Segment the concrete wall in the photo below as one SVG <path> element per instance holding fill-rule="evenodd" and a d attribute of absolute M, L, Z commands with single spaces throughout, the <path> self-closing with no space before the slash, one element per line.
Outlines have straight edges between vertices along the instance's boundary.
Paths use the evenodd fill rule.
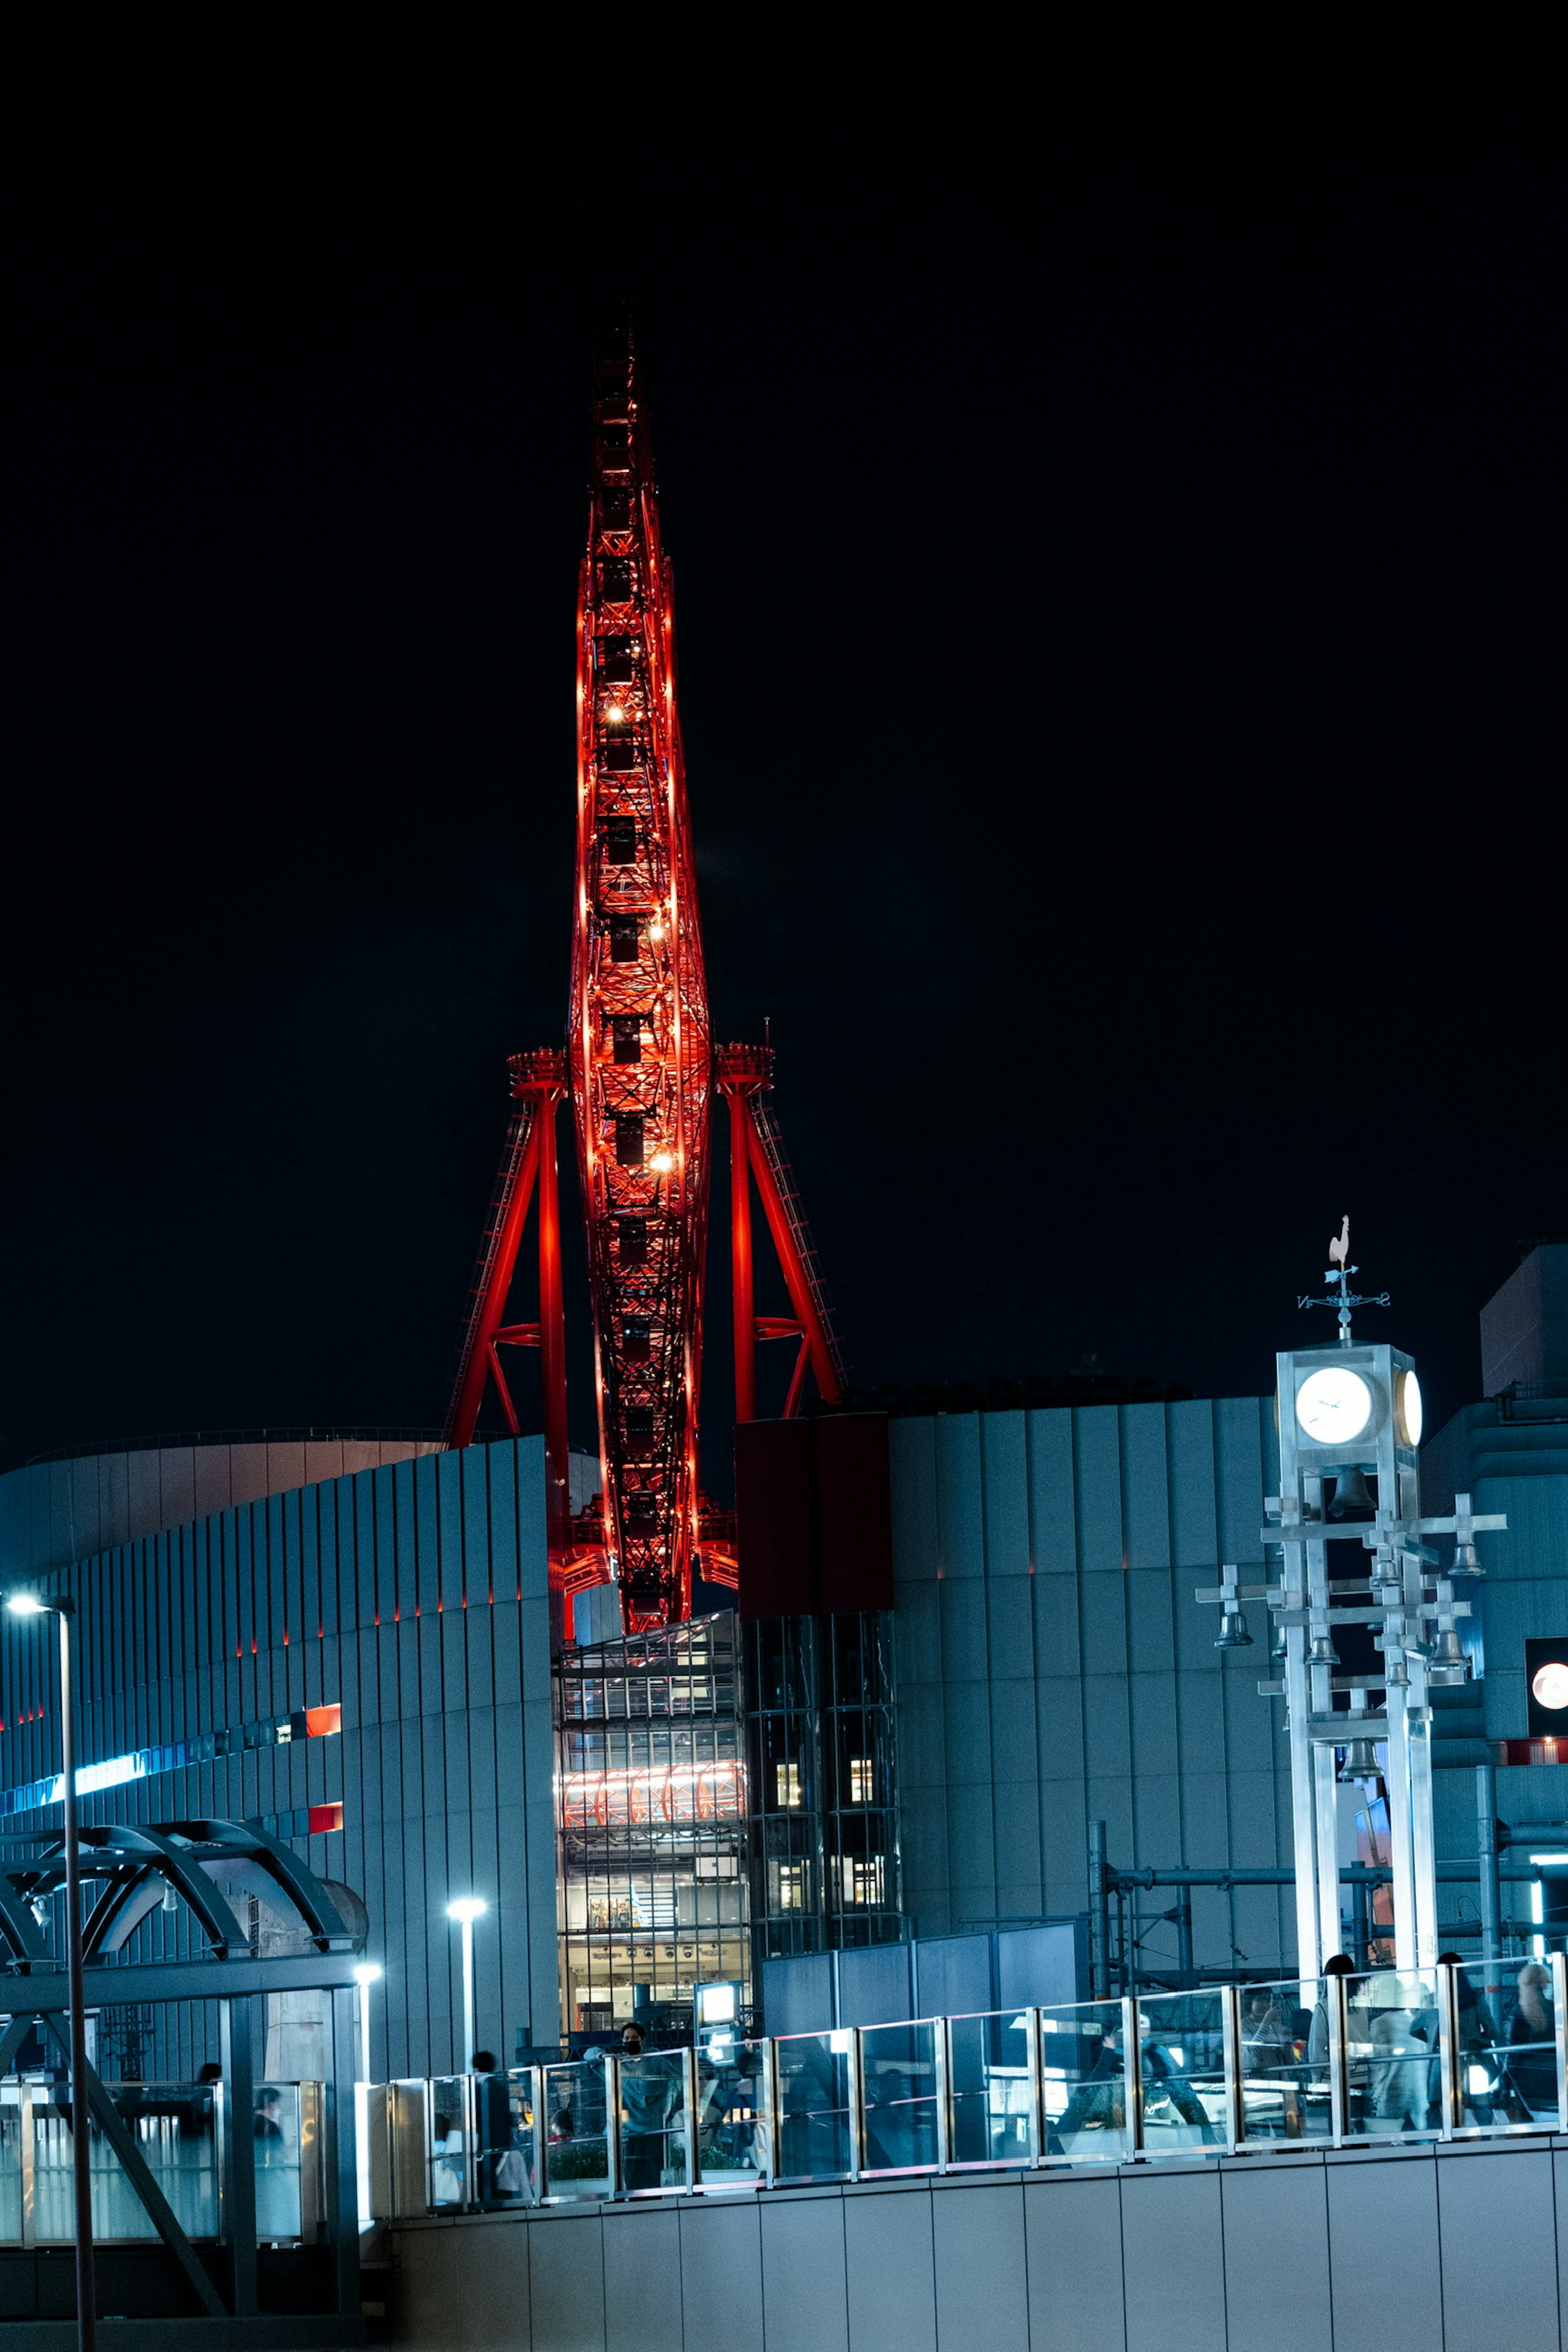
<path fill-rule="evenodd" d="M 393 2341 L 413 2352 L 1563 2352 L 1562 2275 L 1568 2240 L 1568 2142 L 1530 2138 L 1498 2146 L 1269 2156 L 1010 2178 L 977 2177 L 768 2193 L 726 2201 L 698 2199 L 401 2226 L 394 2234 Z"/>
<path fill-rule="evenodd" d="M 559 2033 L 543 1439 L 536 1437 L 429 1454 L 257 1500 L 118 1546 L 55 1572 L 50 1581 L 79 1601 L 83 1762 L 98 1762 L 239 1727 L 268 1729 L 266 1739 L 236 1754 L 178 1765 L 83 1799 L 86 1821 L 139 1822 L 286 1815 L 332 1801 L 342 1804 L 342 1829 L 294 1841 L 313 1869 L 362 1893 L 371 1916 L 369 1952 L 386 1970 L 372 2003 L 374 2078 L 446 2072 L 460 2059 L 462 1999 L 458 1934 L 445 1909 L 453 1895 L 478 1894 L 489 1906 L 475 1930 L 478 2040 L 510 2055 L 519 2027 L 547 2042 Z M 0 1618 L 0 1787 L 19 1790 L 59 1770 L 53 1632 L 33 1621 Z M 337 1704 L 342 1734 L 274 1744 L 269 1727 L 278 1717 Z M 154 1913 L 132 1949 L 157 1957 L 186 1923 Z M 39 1804 L 7 1820 L 7 1833 L 58 1828 L 59 1808 Z"/>
<path fill-rule="evenodd" d="M 1282 1707 L 1258 1696 L 1255 1685 L 1269 1672 L 1268 1612 L 1252 1604 L 1253 1648 L 1217 1653 L 1218 1612 L 1193 1599 L 1231 1560 L 1261 1582 L 1263 1499 L 1279 1479 L 1271 1398 L 900 1419 L 890 1428 L 904 1906 L 922 1937 L 1086 1910 L 1088 1822 L 1108 1821 L 1110 1861 L 1124 1866 L 1277 1866 L 1289 1860 L 1289 1774 Z M 1295 1958 L 1289 1906 L 1274 1889 L 1255 1889 L 1193 1895 L 1198 1964 L 1287 1967 Z M 1174 1928 L 1155 1929 L 1148 1948 L 1174 1959 Z"/>

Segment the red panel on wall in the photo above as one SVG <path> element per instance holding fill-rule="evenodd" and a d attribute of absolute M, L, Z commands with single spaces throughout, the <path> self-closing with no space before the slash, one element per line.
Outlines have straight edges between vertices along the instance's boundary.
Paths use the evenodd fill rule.
<path fill-rule="evenodd" d="M 826 1415 L 809 1419 L 742 1423 L 735 1433 L 740 1612 L 746 1618 L 885 1609 L 893 1605 L 887 1420 L 880 1414 Z"/>
<path fill-rule="evenodd" d="M 810 1423 L 816 1437 L 817 1528 L 821 1610 L 830 1613 L 887 1610 L 893 1606 L 888 1422 L 883 1414 L 825 1415 Z"/>
<path fill-rule="evenodd" d="M 735 1444 L 740 1612 L 747 1619 L 816 1612 L 819 1605 L 813 1422 L 791 1420 L 743 1423 L 737 1428 Z"/>

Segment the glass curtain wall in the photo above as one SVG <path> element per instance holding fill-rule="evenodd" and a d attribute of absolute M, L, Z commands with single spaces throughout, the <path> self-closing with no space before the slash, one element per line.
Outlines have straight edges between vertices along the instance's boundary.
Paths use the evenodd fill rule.
<path fill-rule="evenodd" d="M 743 1625 L 754 1839 L 752 1876 L 757 1963 L 765 1958 L 897 1940 L 901 1931 L 897 1840 L 891 1620 L 887 1612 L 761 1620 Z"/>
<path fill-rule="evenodd" d="M 747 1866 L 750 1801 L 736 1617 L 722 1614 L 561 1654 L 555 1672 L 560 1914 L 563 2020 L 579 2042 L 610 2034 L 636 2016 L 651 2027 L 689 2031 L 693 1985 L 714 1980 L 737 1981 L 751 2000 Z"/>

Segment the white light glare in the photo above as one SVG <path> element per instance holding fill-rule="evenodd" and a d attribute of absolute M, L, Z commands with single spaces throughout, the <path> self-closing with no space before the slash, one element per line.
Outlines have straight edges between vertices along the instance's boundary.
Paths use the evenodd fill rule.
<path fill-rule="evenodd" d="M 447 1905 L 447 1916 L 459 1922 L 471 1923 L 485 1913 L 488 1906 L 483 1899 L 472 1895 L 456 1899 Z"/>
<path fill-rule="evenodd" d="M 353 1972 L 355 1981 L 362 1986 L 367 1986 L 377 1981 L 382 1978 L 383 1970 L 380 1965 L 373 1962 L 357 1964 Z"/>
<path fill-rule="evenodd" d="M 7 1599 L 6 1605 L 11 1612 L 21 1615 L 32 1615 L 47 1613 L 46 1604 L 34 1594 L 23 1592 L 12 1595 Z"/>

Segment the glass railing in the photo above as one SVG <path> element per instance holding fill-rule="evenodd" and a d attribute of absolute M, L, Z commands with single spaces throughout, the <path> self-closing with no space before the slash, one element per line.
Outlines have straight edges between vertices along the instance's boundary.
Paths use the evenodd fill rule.
<path fill-rule="evenodd" d="M 369 2164 L 391 2218 L 421 2210 L 717 2191 L 981 2168 L 1106 2165 L 1233 2153 L 1268 2142 L 1331 2147 L 1560 2129 L 1568 2059 L 1568 1978 L 1562 1954 L 1545 1958 L 1251 1984 L 795 2034 L 700 2052 L 595 2053 L 578 2063 L 518 2071 L 500 2096 L 500 2078 L 460 2077 L 369 2090 L 366 2112 L 385 2115 L 390 2158 Z M 0 2105 L 0 2222 L 26 2200 L 19 2134 Z M 407 2198 L 416 2168 L 399 2151 L 416 2092 L 426 2123 L 425 2208 Z"/>
<path fill-rule="evenodd" d="M 109 2096 L 150 2176 L 188 2239 L 216 2242 L 225 2236 L 222 2190 L 223 2136 L 228 2125 L 216 2085 L 201 2084 L 108 2084 Z M 49 2081 L 12 2080 L 0 2084 L 0 2244 L 69 2244 L 75 2237 L 74 2146 L 68 2096 Z M 248 2123 L 255 2148 L 256 2235 L 258 2242 L 296 2242 L 311 2234 L 321 2209 L 320 2134 L 310 2126 L 321 2111 L 320 2084 L 280 2084 L 258 2086 Z M 90 2124 L 90 2171 L 94 2237 L 107 2242 L 153 2242 L 158 2230 L 102 2127 Z"/>

